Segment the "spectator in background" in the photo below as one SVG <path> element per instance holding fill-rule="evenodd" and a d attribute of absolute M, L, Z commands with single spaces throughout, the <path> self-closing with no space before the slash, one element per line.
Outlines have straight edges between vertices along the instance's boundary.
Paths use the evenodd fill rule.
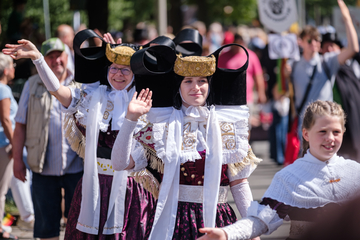
<path fill-rule="evenodd" d="M 207 31 L 205 23 L 201 21 L 195 21 L 195 22 L 191 24 L 193 28 L 199 31 L 199 32 L 202 36 L 203 42 L 202 41 L 203 48 L 206 50 L 204 51 L 209 53 L 210 47 L 210 43 L 207 35 Z M 203 51 L 203 56 L 207 56 L 209 54 L 205 54 Z"/>
<path fill-rule="evenodd" d="M 340 66 L 344 64 L 346 60 L 352 58 L 355 53 L 359 51 L 359 46 L 356 32 L 348 8 L 342 0 L 338 0 L 338 3 L 342 16 L 347 35 L 348 46 L 340 52 L 335 52 L 324 54 L 322 58 L 319 53 L 320 49 L 320 43 L 321 39 L 318 31 L 314 26 L 307 25 L 300 34 L 299 45 L 303 48 L 303 53 L 301 59 L 293 64 L 291 76 L 294 88 L 295 106 L 296 107 L 298 116 L 303 116 L 305 108 L 308 104 L 316 100 L 322 100 L 333 101 L 333 96 L 334 76 L 338 71 Z M 313 73 L 314 72 L 313 83 L 306 99 L 304 98 L 308 84 Z M 301 140 L 301 132 L 302 118 L 299 118 L 298 129 L 298 135 Z M 302 109 L 299 109 L 303 100 L 304 102 Z"/>
<path fill-rule="evenodd" d="M 73 28 L 71 26 L 64 24 L 62 24 L 58 26 L 56 34 L 59 39 L 64 43 L 65 43 L 66 47 L 65 47 L 68 58 L 67 68 L 73 72 L 73 74 L 75 69 L 74 66 L 74 55 L 73 42 L 75 35 Z"/>
<path fill-rule="evenodd" d="M 13 130 L 15 123 L 14 119 L 17 111 L 17 104 L 15 100 L 12 95 L 11 90 L 7 85 L 14 77 L 15 70 L 14 68 L 12 59 L 0 52 L 0 119 L 1 123 L 0 128 L 0 225 L 0 239 L 10 238 L 11 239 L 17 239 L 17 237 L 10 235 L 11 227 L 3 226 L 2 219 L 4 215 L 6 194 L 8 190 L 13 173 L 12 169 L 13 167 L 12 151 L 13 137 Z"/>
<path fill-rule="evenodd" d="M 288 129 L 288 111 L 284 111 L 284 109 L 289 109 L 289 105 L 285 105 L 289 102 L 289 98 L 285 96 L 285 92 L 278 92 L 277 78 L 281 68 L 280 63 L 278 68 L 278 63 L 282 59 L 270 59 L 269 54 L 269 47 L 268 43 L 261 52 L 262 57 L 260 60 L 264 71 L 264 75 L 267 80 L 267 87 L 266 91 L 268 100 L 271 104 L 271 109 L 273 118 L 269 130 L 270 154 L 270 158 L 274 160 L 278 165 L 283 165 L 285 158 L 286 137 Z"/>
<path fill-rule="evenodd" d="M 157 33 L 156 28 L 155 30 L 153 26 L 150 26 L 143 22 L 139 22 L 136 26 L 136 28 L 133 32 L 133 42 L 134 44 L 143 45 L 147 44 L 149 41 L 157 37 Z"/>
<path fill-rule="evenodd" d="M 247 88 L 246 92 L 247 96 L 247 104 L 250 109 L 250 114 L 253 114 L 254 110 L 253 105 L 253 91 L 254 85 L 257 89 L 258 101 L 260 103 L 266 103 L 265 84 L 262 68 L 259 60 L 256 54 L 252 50 L 247 49 L 249 56 L 249 64 L 246 77 Z M 220 68 L 237 69 L 244 65 L 247 59 L 246 52 L 245 54 L 244 50 L 236 46 L 231 47 L 229 51 L 225 52 L 220 55 L 218 64 Z M 235 33 L 234 39 L 234 43 L 239 44 L 245 47 L 246 46 L 241 35 Z"/>
<path fill-rule="evenodd" d="M 32 186 L 32 193 L 34 205 L 35 215 L 34 238 L 49 239 L 59 239 L 60 232 L 61 206 L 61 188 L 65 188 L 65 217 L 67 217 L 74 191 L 78 181 L 82 176 L 83 166 L 82 159 L 71 149 L 69 144 L 65 138 L 65 134 L 62 127 L 65 115 L 61 110 L 62 106 L 60 102 L 48 92 L 39 75 L 33 75 L 26 83 L 19 104 L 19 110 L 16 116 L 16 125 L 14 133 L 14 173 L 17 178 L 26 182 L 25 172 L 26 168 L 22 158 L 22 150 L 25 144 L 28 151 L 27 161 L 33 173 Z M 51 38 L 43 43 L 41 50 L 42 56 L 33 63 L 41 66 L 45 61 L 55 75 L 61 85 L 73 85 L 73 73 L 67 69 L 67 55 L 65 51 L 65 45 L 59 38 Z M 13 54 L 11 49 L 3 49 L 3 53 L 10 54 L 13 58 L 17 58 L 18 52 Z M 18 44 L 26 44 L 26 40 L 21 40 Z M 13 45 L 7 44 L 6 47 L 15 47 L 18 45 Z M 16 51 L 25 51 L 22 48 Z"/>
<path fill-rule="evenodd" d="M 210 53 L 212 53 L 222 46 L 223 41 L 224 37 L 222 25 L 216 21 L 209 26 L 208 38 L 209 44 L 210 48 L 209 46 Z"/>
<path fill-rule="evenodd" d="M 347 121 L 345 126 L 347 131 L 344 134 L 344 138 L 343 143 L 339 151 L 339 155 L 356 160 L 360 163 L 360 150 L 356 149 L 360 140 L 360 110 L 358 106 L 360 99 L 360 81 L 359 77 L 360 73 L 360 54 L 358 51 L 353 57 L 347 60 L 344 64 L 340 66 L 335 78 L 335 83 L 333 89 L 333 97 L 334 101 L 342 105 L 347 117 Z M 331 53 L 340 53 L 343 46 L 337 37 L 336 32 L 330 32 L 322 34 L 321 51 L 322 54 Z"/>

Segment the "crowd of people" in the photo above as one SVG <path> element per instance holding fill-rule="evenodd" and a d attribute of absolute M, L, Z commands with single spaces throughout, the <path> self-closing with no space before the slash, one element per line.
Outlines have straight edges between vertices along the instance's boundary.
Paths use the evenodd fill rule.
<path fill-rule="evenodd" d="M 20 214 L 19 227 L 33 231 L 34 238 L 59 240 L 61 220 L 66 222 L 65 239 L 260 239 L 260 235 L 273 233 L 285 220 L 291 220 L 290 239 L 300 239 L 304 236 L 310 236 L 313 223 L 325 221 L 321 217 L 324 212 L 336 212 L 354 198 L 360 188 L 358 175 L 360 154 L 356 144 L 360 134 L 360 112 L 356 105 L 360 89 L 360 59 L 358 38 L 348 8 L 342 0 L 338 2 L 347 35 L 346 46 L 339 40 L 334 32 L 327 32 L 310 25 L 297 32 L 301 58 L 279 67 L 278 60 L 269 58 L 266 34 L 262 29 L 252 29 L 242 26 L 223 29 L 220 23 L 211 23 L 208 33 L 204 24 L 196 22 L 175 34 L 160 36 L 145 24 L 138 24 L 131 41 L 126 43 L 116 34 L 87 29 L 75 33 L 71 26 L 62 23 L 57 29 L 57 37 L 42 42 L 40 47 L 29 40 L 19 38 L 6 44 L 0 55 L 0 239 L 18 239 L 11 232 L 11 228 L 2 224 L 5 206 L 5 196 L 10 188 Z M 295 130 L 302 148 L 296 161 L 278 172 L 260 202 L 253 201 L 252 192 L 247 179 L 261 162 L 251 150 L 251 132 L 265 121 L 259 115 L 259 109 L 266 105 L 271 106 L 272 123 L 267 132 L 270 145 L 270 157 L 279 165 L 286 163 L 287 132 L 295 115 L 299 119 Z M 230 190 L 241 217 L 240 221 L 226 199 Z M 286 88 L 280 91 L 279 74 L 287 80 Z M 27 75 L 16 74 L 15 67 L 18 63 Z M 15 80 L 19 83 L 15 89 L 11 82 Z M 286 106 L 286 98 L 293 103 Z M 285 111 L 278 105 L 289 107 Z"/>

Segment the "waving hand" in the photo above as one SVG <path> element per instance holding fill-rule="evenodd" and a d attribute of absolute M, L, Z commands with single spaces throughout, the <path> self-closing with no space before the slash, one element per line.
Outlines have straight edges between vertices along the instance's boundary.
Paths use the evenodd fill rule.
<path fill-rule="evenodd" d="M 152 98 L 151 100 L 152 94 L 152 90 L 151 92 L 148 88 L 146 90 L 142 89 L 138 96 L 137 97 L 137 92 L 135 92 L 132 99 L 129 104 L 127 113 L 126 118 L 130 120 L 135 121 L 141 116 L 149 112 L 151 108 L 152 104 Z"/>

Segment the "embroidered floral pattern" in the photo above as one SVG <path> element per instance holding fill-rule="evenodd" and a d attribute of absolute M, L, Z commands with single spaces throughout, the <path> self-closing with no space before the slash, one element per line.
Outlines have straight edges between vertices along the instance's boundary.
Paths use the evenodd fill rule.
<path fill-rule="evenodd" d="M 196 129 L 195 131 L 191 129 L 191 123 L 189 122 L 187 123 L 185 123 L 184 126 L 183 139 L 182 150 L 187 151 L 194 151 L 196 148 L 197 138 Z"/>

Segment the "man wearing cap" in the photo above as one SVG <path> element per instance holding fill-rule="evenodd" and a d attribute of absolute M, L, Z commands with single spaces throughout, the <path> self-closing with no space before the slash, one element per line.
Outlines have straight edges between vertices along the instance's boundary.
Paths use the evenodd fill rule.
<path fill-rule="evenodd" d="M 32 193 L 34 205 L 35 215 L 34 238 L 47 239 L 59 239 L 60 229 L 60 220 L 62 216 L 61 205 L 62 196 L 61 189 L 64 188 L 65 192 L 65 217 L 67 217 L 72 197 L 77 183 L 82 176 L 83 168 L 82 160 L 71 148 L 64 136 L 63 125 L 65 114 L 61 112 L 61 103 L 53 96 L 47 90 L 41 79 L 43 77 L 38 74 L 29 78 L 25 85 L 20 99 L 18 112 L 15 119 L 16 123 L 14 134 L 14 176 L 23 181 L 26 181 L 25 174 L 25 166 L 22 160 L 22 149 L 24 145 L 27 147 L 28 154 L 27 161 L 33 173 L 32 184 Z M 42 56 L 32 62 L 39 68 L 46 63 L 61 85 L 68 85 L 75 84 L 73 81 L 73 73 L 67 69 L 67 56 L 64 43 L 59 38 L 52 38 L 42 43 L 41 51 Z"/>

